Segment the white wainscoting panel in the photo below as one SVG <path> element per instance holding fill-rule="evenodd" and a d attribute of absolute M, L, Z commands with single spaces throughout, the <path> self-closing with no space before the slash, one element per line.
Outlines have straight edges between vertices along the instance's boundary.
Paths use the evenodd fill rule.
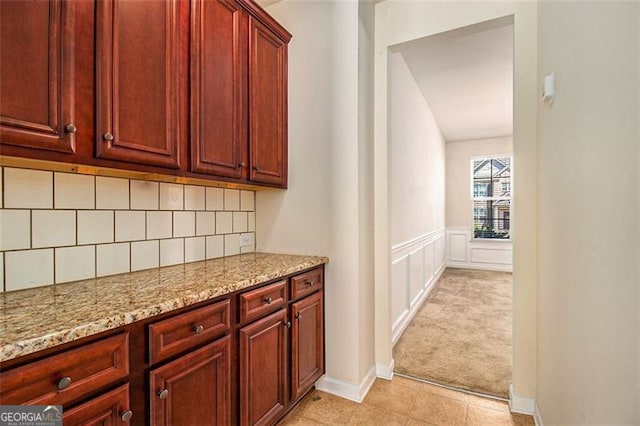
<path fill-rule="evenodd" d="M 392 320 L 392 339 L 395 344 L 420 307 L 444 269 L 445 232 L 441 229 L 392 247 L 392 290 L 391 294 Z"/>
<path fill-rule="evenodd" d="M 472 235 L 472 230 L 468 228 L 447 228 L 446 233 L 447 257 L 445 266 L 450 267 L 504 271 L 512 272 L 512 242 L 500 240 L 491 241 L 473 240 Z"/>

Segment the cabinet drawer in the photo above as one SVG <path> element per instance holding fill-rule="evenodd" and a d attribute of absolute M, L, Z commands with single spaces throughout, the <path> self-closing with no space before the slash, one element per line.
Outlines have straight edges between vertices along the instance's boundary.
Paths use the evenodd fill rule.
<path fill-rule="evenodd" d="M 149 363 L 153 364 L 203 343 L 224 334 L 230 327 L 230 300 L 225 300 L 211 305 L 196 309 L 149 325 Z"/>
<path fill-rule="evenodd" d="M 304 296 L 322 288 L 323 284 L 323 272 L 322 268 L 316 268 L 316 269 L 297 275 L 291 278 L 291 298 L 294 299 Z"/>
<path fill-rule="evenodd" d="M 0 404 L 63 405 L 76 400 L 128 376 L 129 371 L 128 348 L 128 333 L 124 333 L 71 350 L 19 367 L 0 373 Z"/>
<path fill-rule="evenodd" d="M 240 322 L 246 322 L 260 317 L 285 305 L 287 299 L 286 288 L 287 280 L 282 280 L 275 283 L 244 293 L 240 295 Z"/>

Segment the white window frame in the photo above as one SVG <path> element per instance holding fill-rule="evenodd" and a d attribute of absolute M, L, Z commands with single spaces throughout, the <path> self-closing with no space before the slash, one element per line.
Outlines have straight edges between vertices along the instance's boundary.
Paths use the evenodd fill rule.
<path fill-rule="evenodd" d="M 512 237 L 511 232 L 513 228 L 512 223 L 513 225 L 513 205 L 512 201 L 513 197 L 513 171 L 514 167 L 512 154 L 492 154 L 488 155 L 471 156 L 469 159 L 469 168 L 470 172 L 469 177 L 469 186 L 471 221 L 471 237 L 473 241 L 492 242 L 512 242 Z M 510 193 L 510 197 L 504 197 L 500 196 L 496 197 L 490 196 L 474 196 L 474 161 L 483 160 L 489 160 L 496 159 L 499 158 L 509 158 L 511 171 L 509 179 Z M 510 204 L 510 221 L 509 238 L 475 238 L 474 201 L 498 201 L 500 200 L 509 200 Z"/>

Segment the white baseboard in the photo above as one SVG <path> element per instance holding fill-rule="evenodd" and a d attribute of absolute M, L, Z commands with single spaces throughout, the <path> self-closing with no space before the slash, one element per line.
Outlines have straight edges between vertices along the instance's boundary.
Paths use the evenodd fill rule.
<path fill-rule="evenodd" d="M 534 415 L 536 407 L 535 400 L 531 398 L 524 397 L 516 395 L 513 390 L 513 386 L 512 383 L 509 387 L 509 401 L 510 411 L 517 413 L 530 415 Z"/>
<path fill-rule="evenodd" d="M 393 378 L 395 362 L 393 358 L 390 363 L 387 365 L 379 363 L 376 363 L 376 374 L 378 378 L 381 378 L 386 380 L 390 380 Z"/>
<path fill-rule="evenodd" d="M 392 337 L 392 346 L 394 346 L 397 342 L 417 313 L 417 312 L 429 295 L 435 284 L 440 278 L 446 266 L 443 264 L 434 275 L 431 280 L 422 292 L 421 296 L 413 303 L 411 309 L 407 310 L 393 326 Z"/>
<path fill-rule="evenodd" d="M 534 421 L 536 426 L 544 426 L 544 425 L 541 414 L 538 407 L 537 403 L 534 402 L 534 415 L 533 413 Z"/>
<path fill-rule="evenodd" d="M 465 262 L 447 261 L 446 267 L 453 268 L 470 269 L 485 270 L 503 272 L 512 272 L 513 268 L 512 265 L 489 264 Z"/>
<path fill-rule="evenodd" d="M 355 384 L 339 380 L 325 375 L 316 383 L 316 389 L 350 400 L 361 403 L 376 379 L 376 367 L 374 364 L 359 384 Z"/>

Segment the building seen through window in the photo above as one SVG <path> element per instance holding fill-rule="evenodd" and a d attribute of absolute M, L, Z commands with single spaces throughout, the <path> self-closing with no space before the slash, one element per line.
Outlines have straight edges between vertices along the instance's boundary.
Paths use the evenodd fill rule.
<path fill-rule="evenodd" d="M 474 238 L 487 239 L 510 239 L 511 173 L 511 157 L 495 157 L 493 158 L 472 159 L 472 186 L 473 210 Z"/>

